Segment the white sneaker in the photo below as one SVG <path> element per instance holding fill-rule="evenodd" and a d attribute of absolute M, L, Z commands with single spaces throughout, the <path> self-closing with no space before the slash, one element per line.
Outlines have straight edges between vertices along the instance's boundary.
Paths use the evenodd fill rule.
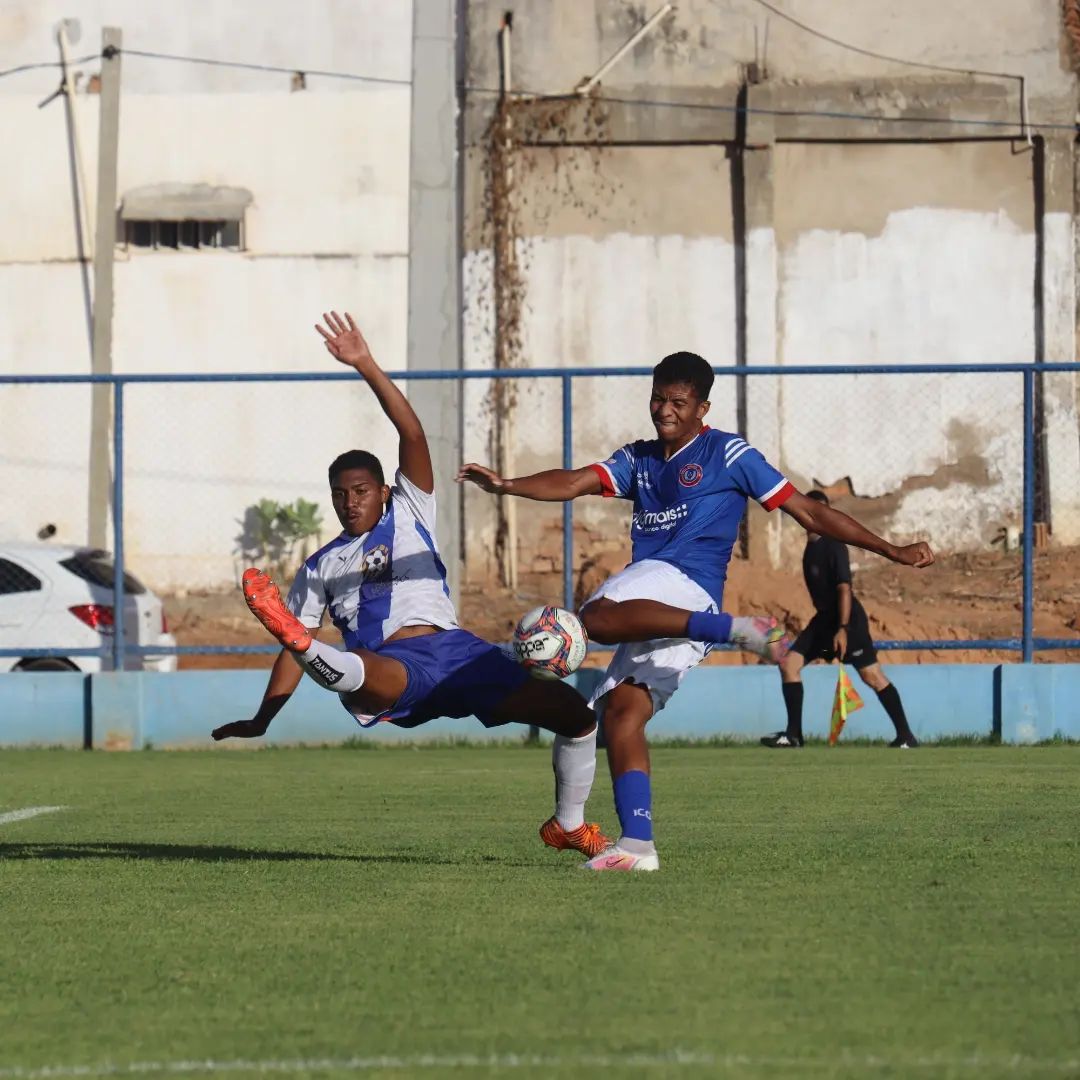
<path fill-rule="evenodd" d="M 581 865 L 582 869 L 597 871 L 659 871 L 659 861 L 657 853 L 635 854 L 620 848 L 618 844 L 611 844 L 597 855 Z"/>

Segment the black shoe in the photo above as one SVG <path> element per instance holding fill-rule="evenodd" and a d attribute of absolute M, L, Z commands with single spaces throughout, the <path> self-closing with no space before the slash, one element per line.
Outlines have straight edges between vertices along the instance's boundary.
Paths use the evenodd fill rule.
<path fill-rule="evenodd" d="M 902 736 L 898 736 L 888 744 L 890 748 L 910 749 L 917 748 L 920 744 L 913 734 L 909 734 Z"/>
<path fill-rule="evenodd" d="M 778 732 L 771 735 L 760 738 L 761 745 L 771 748 L 800 748 L 804 745 L 801 737 L 784 732 Z"/>

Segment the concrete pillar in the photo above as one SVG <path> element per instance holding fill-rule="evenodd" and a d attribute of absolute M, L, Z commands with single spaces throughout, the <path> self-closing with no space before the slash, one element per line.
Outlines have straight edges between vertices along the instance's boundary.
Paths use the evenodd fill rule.
<path fill-rule="evenodd" d="M 409 284 L 407 365 L 410 370 L 457 370 L 462 367 L 461 332 L 459 164 L 460 127 L 457 34 L 460 23 L 457 0 L 414 0 L 410 177 Z M 452 594 L 456 601 L 460 576 L 461 489 L 453 480 L 461 460 L 462 398 L 460 381 L 411 381 L 407 392 L 426 430 L 433 459 L 438 510 L 438 542 L 447 570 Z"/>
<path fill-rule="evenodd" d="M 1043 335 L 1043 359 L 1048 362 L 1070 362 L 1076 360 L 1076 242 L 1074 233 L 1075 145 L 1070 138 L 1046 139 L 1044 153 L 1044 201 L 1042 231 Z M 1053 539 L 1056 544 L 1080 543 L 1080 424 L 1078 409 L 1076 373 L 1046 374 L 1043 379 L 1043 402 L 1049 502 Z"/>
<path fill-rule="evenodd" d="M 778 360 L 778 258 L 774 219 L 774 151 L 771 142 L 748 145 L 744 153 L 745 201 L 745 361 L 748 366 L 777 364 Z M 783 395 L 789 388 L 782 378 L 773 376 L 749 376 L 747 380 L 747 422 L 744 434 L 748 441 L 779 468 L 784 469 L 781 420 Z M 774 568 L 782 564 L 782 515 L 767 515 L 751 506 L 750 558 L 767 559 Z"/>

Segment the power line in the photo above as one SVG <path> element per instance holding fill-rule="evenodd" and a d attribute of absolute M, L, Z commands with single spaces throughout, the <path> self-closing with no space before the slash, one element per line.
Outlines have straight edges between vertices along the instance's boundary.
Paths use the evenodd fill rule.
<path fill-rule="evenodd" d="M 124 55 L 144 58 L 209 66 L 283 74 L 290 74 L 302 73 L 307 76 L 341 79 L 345 80 L 390 85 L 411 86 L 411 79 L 400 79 L 367 75 L 357 73 L 317 70 L 300 66 L 286 67 L 201 57 L 195 57 L 124 48 L 120 51 Z"/>
<path fill-rule="evenodd" d="M 900 65 L 957 74 L 976 75 L 1017 80 L 1022 80 L 1024 76 L 1003 72 L 995 72 L 956 67 L 896 57 L 876 52 L 835 38 L 803 22 L 766 0 L 754 1 L 777 16 L 809 34 L 845 50 L 876 59 Z M 720 0 L 712 0 L 717 5 Z"/>
<path fill-rule="evenodd" d="M 924 116 L 889 116 L 834 110 L 808 109 L 783 109 L 753 106 L 743 107 L 711 103 L 682 102 L 612 95 L 599 95 L 588 98 L 602 104 L 794 118 L 853 121 L 878 124 L 955 126 L 1002 130 L 1033 130 L 1078 132 L 1080 125 L 1068 123 L 1011 121 L 958 117 Z M 374 76 L 357 73 L 313 70 L 298 66 L 279 66 L 210 58 L 194 57 L 124 48 L 122 54 L 152 60 L 184 63 L 290 75 L 301 71 L 306 75 L 385 85 L 410 86 L 411 80 Z M 553 95 L 524 90 L 509 92 L 512 98 L 553 102 L 583 100 L 578 94 Z M 0 71 L 0 78 L 30 70 L 62 66 L 60 61 L 44 61 Z M 481 96 L 501 96 L 506 92 L 498 88 L 466 86 L 464 92 Z M 102 54 L 92 54 L 69 61 L 71 67 L 99 60 Z M 867 52 L 823 35 L 819 35 L 855 51 Z M 942 69 L 967 74 L 994 74 L 958 69 Z M 881 59 L 894 60 L 879 54 L 867 53 Z M 935 66 L 912 62 L 916 66 Z M 1003 77 L 1021 79 L 1020 75 Z"/>
<path fill-rule="evenodd" d="M 0 78 L 32 70 L 54 67 L 58 68 L 64 66 L 61 60 L 30 63 L 21 65 L 0 71 Z M 100 59 L 100 52 L 68 61 L 68 66 L 76 66 Z"/>
<path fill-rule="evenodd" d="M 369 75 L 351 72 L 316 70 L 299 65 L 288 67 L 212 58 L 188 56 L 127 48 L 115 50 L 119 54 L 147 59 L 177 62 L 208 66 L 291 75 L 301 73 L 311 76 L 388 85 L 411 86 L 411 80 Z M 0 71 L 0 78 L 32 70 L 63 66 L 60 60 L 26 64 Z M 70 66 L 76 66 L 103 58 L 100 52 L 68 61 Z"/>
<path fill-rule="evenodd" d="M 887 124 L 916 124 L 972 126 L 1016 130 L 1057 130 L 1078 133 L 1080 124 L 1047 122 L 1038 123 L 1017 121 L 935 116 L 890 116 L 834 110 L 784 109 L 754 106 L 744 107 L 711 103 L 683 102 L 604 95 L 583 97 L 575 93 L 552 95 L 522 91 L 505 92 L 499 89 L 466 87 L 466 92 L 481 95 L 502 96 L 551 102 L 585 100 L 639 107 L 678 109 L 739 114 L 797 118 L 813 118 L 860 121 Z"/>

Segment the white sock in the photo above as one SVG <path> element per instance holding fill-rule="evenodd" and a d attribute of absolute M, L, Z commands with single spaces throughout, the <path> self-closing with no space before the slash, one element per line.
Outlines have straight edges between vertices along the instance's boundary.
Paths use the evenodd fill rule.
<path fill-rule="evenodd" d="M 655 842 L 651 840 L 648 841 L 621 836 L 617 842 L 618 847 L 632 854 L 640 855 L 656 854 Z"/>
<path fill-rule="evenodd" d="M 339 693 L 348 693 L 362 688 L 365 678 L 365 667 L 362 658 L 355 653 L 343 651 L 314 639 L 307 651 L 302 654 L 292 653 L 293 657 L 309 677 L 321 687 Z"/>
<path fill-rule="evenodd" d="M 584 824 L 584 808 L 592 787 L 596 769 L 596 728 L 589 734 L 575 739 L 560 735 L 555 735 L 552 753 L 552 760 L 556 781 L 556 808 L 555 815 L 562 828 L 569 831 Z"/>

